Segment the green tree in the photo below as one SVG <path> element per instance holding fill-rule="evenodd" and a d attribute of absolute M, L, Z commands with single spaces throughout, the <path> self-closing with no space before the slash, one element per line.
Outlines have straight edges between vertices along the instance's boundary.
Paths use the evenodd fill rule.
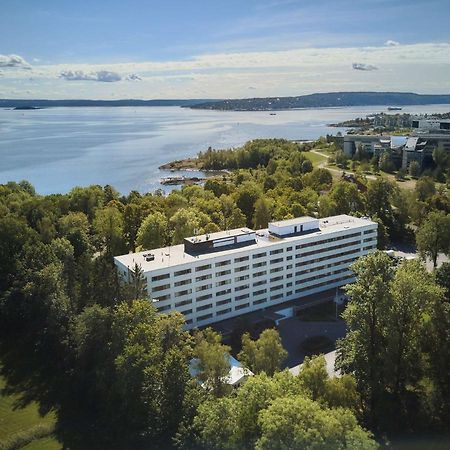
<path fill-rule="evenodd" d="M 436 165 L 439 169 L 443 170 L 447 167 L 448 163 L 448 154 L 442 143 L 437 146 L 434 149 L 432 154 L 433 160 Z"/>
<path fill-rule="evenodd" d="M 93 225 L 96 232 L 101 239 L 106 249 L 107 254 L 114 255 L 120 254 L 124 250 L 123 231 L 123 215 L 114 207 L 105 207 L 96 211 Z"/>
<path fill-rule="evenodd" d="M 124 236 L 128 249 L 134 252 L 136 249 L 136 241 L 138 234 L 139 229 L 141 225 L 143 217 L 142 216 L 142 207 L 135 203 L 130 203 L 125 206 L 124 213 Z"/>
<path fill-rule="evenodd" d="M 415 188 L 415 192 L 419 201 L 426 201 L 435 194 L 436 190 L 434 181 L 431 177 L 423 176 L 417 180 Z"/>
<path fill-rule="evenodd" d="M 416 242 L 418 250 L 422 258 L 429 257 L 432 261 L 435 268 L 437 265 L 437 258 L 440 253 L 449 253 L 450 249 L 450 215 L 445 215 L 444 213 L 432 211 L 428 215 L 417 231 L 416 236 Z"/>
<path fill-rule="evenodd" d="M 386 354 L 386 337 L 385 333 L 386 321 L 386 312 L 392 302 L 389 287 L 394 275 L 393 264 L 391 258 L 382 252 L 376 252 L 358 260 L 351 266 L 356 276 L 356 283 L 347 286 L 346 291 L 349 298 L 348 306 L 342 315 L 348 327 L 348 331 L 345 337 L 337 342 L 337 367 L 344 373 L 352 373 L 356 377 L 358 389 L 366 406 L 366 410 L 373 424 L 379 411 L 383 388 L 383 371 Z"/>
<path fill-rule="evenodd" d="M 221 336 L 210 328 L 198 332 L 195 336 L 196 343 L 194 352 L 197 359 L 196 366 L 198 373 L 197 377 L 215 396 L 220 397 L 227 393 L 229 387 L 226 382 L 225 378 L 228 374 L 230 370 L 230 364 L 228 356 L 231 347 L 221 344 Z"/>
<path fill-rule="evenodd" d="M 261 197 L 255 203 L 254 224 L 255 229 L 268 228 L 268 223 L 271 219 L 270 209 L 267 200 Z"/>
<path fill-rule="evenodd" d="M 126 290 L 126 297 L 132 300 L 142 300 L 147 299 L 148 295 L 147 286 L 147 280 L 143 272 L 141 265 L 136 262 L 134 266 L 129 272 L 130 277 L 129 281 L 124 289 Z"/>
<path fill-rule="evenodd" d="M 254 182 L 244 182 L 239 188 L 236 195 L 236 205 L 246 217 L 247 226 L 251 227 L 255 210 L 255 204 L 261 194 L 261 191 L 258 185 Z"/>
<path fill-rule="evenodd" d="M 392 210 L 391 197 L 396 189 L 393 184 L 387 180 L 383 179 L 377 179 L 369 182 L 366 194 L 367 210 L 371 216 L 376 215 L 385 225 L 390 222 L 392 215 Z"/>
<path fill-rule="evenodd" d="M 238 358 L 243 364 L 255 373 L 265 372 L 269 375 L 273 375 L 276 371 L 280 370 L 283 363 L 287 356 L 287 351 L 282 347 L 281 339 L 277 330 L 273 329 L 267 329 L 262 332 L 259 338 L 255 342 L 251 339 L 249 334 L 245 333 L 242 337 L 242 349 L 238 356 Z"/>
<path fill-rule="evenodd" d="M 448 262 L 444 262 L 436 271 L 435 273 L 436 277 L 436 281 L 444 290 L 446 298 L 450 301 L 450 263 Z"/>
<path fill-rule="evenodd" d="M 393 162 L 389 153 L 385 152 L 381 155 L 379 162 L 379 166 L 380 170 L 387 173 L 391 173 L 395 170 L 395 166 Z"/>
<path fill-rule="evenodd" d="M 397 269 L 391 286 L 392 302 L 386 313 L 387 354 L 385 359 L 386 379 L 389 384 L 389 391 L 393 394 L 398 406 L 402 406 L 405 412 L 407 412 L 406 400 L 409 396 L 406 390 L 416 385 L 421 375 L 421 367 L 418 363 L 418 355 L 421 351 L 424 328 L 432 313 L 433 305 L 440 301 L 442 297 L 442 290 L 433 282 L 432 277 L 419 261 L 404 261 Z"/>
<path fill-rule="evenodd" d="M 364 208 L 363 198 L 359 192 L 357 187 L 354 183 L 344 182 L 337 182 L 333 187 L 330 195 L 332 199 L 336 205 L 336 214 L 349 214 L 353 212 L 363 212 Z"/>
<path fill-rule="evenodd" d="M 303 396 L 296 396 L 275 399 L 268 408 L 262 411 L 259 417 L 259 423 L 262 431 L 255 448 L 259 450 L 270 449 L 286 450 L 291 449 L 328 449 L 332 448 L 341 449 L 376 449 L 377 445 L 370 434 L 359 426 L 355 417 L 350 411 L 341 409 L 331 409 L 323 408 L 317 403 Z"/>
<path fill-rule="evenodd" d="M 146 217 L 139 228 L 136 241 L 139 246 L 143 249 L 148 250 L 163 247 L 165 243 L 167 234 L 168 222 L 166 216 L 160 212 L 154 212 Z"/>
<path fill-rule="evenodd" d="M 420 173 L 421 170 L 420 165 L 417 161 L 412 161 L 409 166 L 409 175 L 414 178 L 415 178 L 419 177 Z"/>
<path fill-rule="evenodd" d="M 172 243 L 177 244 L 181 243 L 185 237 L 188 237 L 201 234 L 204 232 L 204 228 L 210 221 L 209 217 L 204 214 L 197 211 L 193 208 L 184 208 L 177 211 L 170 219 L 169 223 L 173 234 Z"/>

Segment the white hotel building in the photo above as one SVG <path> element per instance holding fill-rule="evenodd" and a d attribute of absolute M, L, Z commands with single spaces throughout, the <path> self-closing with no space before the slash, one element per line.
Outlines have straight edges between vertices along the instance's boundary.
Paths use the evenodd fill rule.
<path fill-rule="evenodd" d="M 377 243 L 377 224 L 365 218 L 357 218 L 345 215 L 341 215 L 320 219 L 305 217 L 269 223 L 269 228 L 256 231 L 245 228 L 186 238 L 183 244 L 115 257 L 115 263 L 120 274 L 126 279 L 137 262 L 148 281 L 149 296 L 159 312 L 179 311 L 185 315 L 187 328 L 206 325 L 232 317 L 297 299 L 301 303 L 301 297 L 342 286 L 355 280 L 348 266 L 359 257 L 375 251 Z"/>

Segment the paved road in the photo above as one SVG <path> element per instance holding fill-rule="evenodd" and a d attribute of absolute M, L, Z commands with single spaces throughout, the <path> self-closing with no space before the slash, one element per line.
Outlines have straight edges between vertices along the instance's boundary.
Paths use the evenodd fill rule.
<path fill-rule="evenodd" d="M 293 317 L 280 322 L 278 328 L 282 341 L 283 345 L 288 352 L 288 358 L 285 365 L 290 368 L 302 363 L 305 356 L 300 347 L 302 342 L 308 337 L 322 335 L 327 337 L 334 341 L 344 336 L 346 332 L 345 322 L 341 320 L 334 322 L 307 322 L 301 321 L 297 318 Z"/>

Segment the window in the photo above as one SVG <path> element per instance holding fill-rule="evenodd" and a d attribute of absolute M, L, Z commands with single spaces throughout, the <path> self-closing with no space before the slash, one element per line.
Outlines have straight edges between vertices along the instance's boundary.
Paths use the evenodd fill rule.
<path fill-rule="evenodd" d="M 236 292 L 247 289 L 250 287 L 249 284 L 245 284 L 245 285 L 235 287 L 234 291 L 235 289 L 235 293 Z"/>
<path fill-rule="evenodd" d="M 181 313 L 185 315 L 192 314 L 193 310 L 191 309 L 186 309 L 188 310 L 184 310 L 180 311 Z"/>
<path fill-rule="evenodd" d="M 192 293 L 192 289 L 188 289 L 186 290 L 175 292 L 174 296 L 177 297 L 184 296 L 182 295 L 187 295 Z"/>
<path fill-rule="evenodd" d="M 213 278 L 212 277 L 212 274 L 206 274 L 208 275 L 204 275 L 202 276 L 196 277 L 195 281 L 197 282 L 202 281 L 209 279 Z"/>
<path fill-rule="evenodd" d="M 280 272 L 284 270 L 283 267 L 277 267 L 279 268 L 274 268 L 270 270 L 270 273 L 275 273 Z"/>
<path fill-rule="evenodd" d="M 287 247 L 286 250 L 286 252 L 292 251 L 293 247 Z"/>
<path fill-rule="evenodd" d="M 259 272 L 255 272 L 253 275 L 253 278 L 255 278 L 266 275 L 267 273 L 267 271 L 263 271 Z"/>
<path fill-rule="evenodd" d="M 289 261 L 293 259 L 293 257 L 294 256 L 290 255 L 286 257 L 286 260 Z"/>
<path fill-rule="evenodd" d="M 228 313 L 232 311 L 232 309 L 230 308 L 228 308 L 223 310 L 217 311 L 217 316 L 223 315 Z"/>
<path fill-rule="evenodd" d="M 189 284 L 191 283 L 191 279 L 185 279 L 187 280 L 183 280 L 175 282 L 174 285 L 176 287 L 184 285 Z"/>
<path fill-rule="evenodd" d="M 174 276 L 179 276 L 189 274 L 191 273 L 191 269 L 183 269 L 185 270 L 181 270 L 174 272 Z"/>
<path fill-rule="evenodd" d="M 283 298 L 283 294 L 277 294 L 275 295 L 270 297 L 270 300 L 277 300 Z"/>
<path fill-rule="evenodd" d="M 246 304 L 237 305 L 235 308 L 235 310 L 239 310 L 249 307 L 249 303 L 244 303 Z"/>
<path fill-rule="evenodd" d="M 211 264 L 207 264 L 205 265 L 199 266 L 195 268 L 196 273 L 197 272 L 206 270 L 211 269 Z"/>
<path fill-rule="evenodd" d="M 220 296 L 225 295 L 231 293 L 231 289 L 225 289 L 227 290 L 218 291 L 216 294 L 216 296 Z"/>
<path fill-rule="evenodd" d="M 270 252 L 270 255 L 273 255 L 283 253 L 283 249 L 282 248 L 280 249 L 271 250 Z"/>
<path fill-rule="evenodd" d="M 219 287 L 225 285 L 231 284 L 231 279 L 228 279 L 224 280 L 216 282 L 216 287 Z"/>
<path fill-rule="evenodd" d="M 273 285 L 270 289 L 271 292 L 278 290 L 283 289 L 283 284 L 280 285 L 274 286 Z"/>
<path fill-rule="evenodd" d="M 255 300 L 253 303 L 253 305 L 256 305 L 264 303 L 268 300 L 264 298 L 265 299 Z"/>
<path fill-rule="evenodd" d="M 248 275 L 245 275 L 238 277 L 235 278 L 235 282 L 238 282 L 246 280 L 250 278 L 250 275 L 246 274 Z"/>
<path fill-rule="evenodd" d="M 215 267 L 218 268 L 216 267 L 221 267 L 231 264 L 231 260 L 225 260 L 227 261 L 222 261 L 215 263 Z"/>
<path fill-rule="evenodd" d="M 168 289 L 169 287 L 170 289 L 170 284 L 164 284 L 166 285 L 157 286 L 152 288 L 152 292 L 156 292 Z"/>
<path fill-rule="evenodd" d="M 216 273 L 216 277 L 224 276 L 227 275 L 231 274 L 231 270 L 224 270 L 226 271 L 221 271 Z"/>
<path fill-rule="evenodd" d="M 274 282 L 282 280 L 284 278 L 282 274 L 281 276 L 274 277 L 270 279 L 270 282 Z"/>
<path fill-rule="evenodd" d="M 273 264 L 274 264 L 278 263 L 283 262 L 283 258 L 277 258 L 270 261 L 271 266 Z"/>
<path fill-rule="evenodd" d="M 209 309 L 210 309 L 212 308 L 212 304 L 206 304 L 201 306 L 200 306 L 196 308 L 196 312 L 203 311 Z"/>
<path fill-rule="evenodd" d="M 170 299 L 170 294 L 166 294 L 168 295 L 165 295 L 153 298 L 153 301 L 159 302 L 160 301 L 164 301 Z"/>
<path fill-rule="evenodd" d="M 185 300 L 175 303 L 175 307 L 178 307 L 191 304 L 193 302 L 190 299 L 189 300 Z"/>
<path fill-rule="evenodd" d="M 231 298 L 226 299 L 222 300 L 216 302 L 216 305 L 219 306 L 220 306 L 231 303 Z"/>
<path fill-rule="evenodd" d="M 244 295 L 237 296 L 236 295 L 235 300 L 238 301 L 248 298 L 249 298 L 249 294 L 242 294 Z M 238 309 L 237 307 L 236 309 Z"/>
<path fill-rule="evenodd" d="M 255 287 L 263 285 L 267 283 L 267 280 L 263 280 L 253 283 L 253 287 Z"/>
<path fill-rule="evenodd" d="M 258 253 L 253 255 L 252 258 L 255 259 L 256 259 L 267 256 L 267 253 L 265 252 L 261 252 L 263 253 Z"/>
<path fill-rule="evenodd" d="M 207 285 L 197 286 L 195 290 L 197 292 L 199 292 L 210 289 L 212 288 L 212 284 L 205 284 Z"/>
<path fill-rule="evenodd" d="M 169 278 L 170 278 L 170 274 L 168 273 L 164 274 L 158 275 L 157 276 L 153 276 L 151 279 L 152 282 L 157 282 L 155 281 L 163 280 Z"/>
<path fill-rule="evenodd" d="M 207 300 L 212 298 L 212 294 L 204 294 L 206 295 L 199 296 L 196 298 L 197 302 L 199 302 Z"/>
<path fill-rule="evenodd" d="M 261 262 L 259 263 L 253 264 L 252 268 L 255 268 L 253 269 L 257 268 L 262 267 L 267 265 L 268 264 L 264 261 L 265 262 Z"/>
<path fill-rule="evenodd" d="M 170 305 L 166 305 L 164 306 L 159 306 L 157 307 L 157 311 L 160 312 L 166 311 L 171 309 L 171 306 Z"/>
<path fill-rule="evenodd" d="M 244 262 L 242 261 L 247 261 L 249 260 L 249 256 L 242 256 L 244 257 L 235 258 L 234 261 L 235 263 Z"/>
<path fill-rule="evenodd" d="M 203 315 L 198 317 L 198 321 L 203 321 L 208 319 L 212 317 L 213 316 L 211 312 L 210 314 Z"/>
<path fill-rule="evenodd" d="M 236 272 L 240 272 L 245 271 L 249 269 L 249 266 L 247 265 L 245 266 L 243 266 L 235 268 L 234 270 L 235 274 Z"/>
<path fill-rule="evenodd" d="M 262 289 L 254 292 L 254 296 L 256 296 L 264 294 L 267 292 L 267 289 Z"/>

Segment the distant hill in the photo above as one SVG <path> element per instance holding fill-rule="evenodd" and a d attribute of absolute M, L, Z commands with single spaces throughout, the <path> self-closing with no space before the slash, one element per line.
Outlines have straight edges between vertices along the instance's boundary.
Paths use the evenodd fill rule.
<path fill-rule="evenodd" d="M 134 107 L 143 106 L 189 106 L 210 101 L 216 102 L 217 100 L 198 99 L 182 100 L 177 99 L 149 100 L 126 99 L 120 100 L 59 100 L 37 99 L 28 100 L 26 99 L 0 99 L 0 108 L 33 109 L 51 107 L 93 107 L 98 106 L 105 107 L 119 107 L 130 106 Z"/>
<path fill-rule="evenodd" d="M 414 105 L 441 104 L 450 103 L 450 95 L 424 95 L 412 93 L 380 92 L 339 92 L 335 93 L 321 93 L 292 97 L 274 97 L 224 100 L 214 99 L 190 99 L 186 100 L 176 99 L 146 100 L 129 99 L 115 100 L 91 100 L 83 99 L 79 100 L 17 99 L 0 99 L 0 108 L 33 109 L 52 107 L 124 107 L 155 106 L 178 106 L 199 109 L 222 110 L 255 111 L 262 110 L 280 110 L 298 108 L 385 105 L 397 106 Z"/>
<path fill-rule="evenodd" d="M 424 95 L 412 93 L 380 92 L 337 92 L 335 93 L 321 93 L 292 97 L 280 97 L 236 99 L 212 101 L 186 106 L 191 108 L 200 109 L 225 110 L 255 111 L 264 110 L 280 110 L 298 108 L 329 107 L 352 106 L 389 105 L 401 106 L 410 105 L 442 104 L 450 102 L 450 95 Z"/>

